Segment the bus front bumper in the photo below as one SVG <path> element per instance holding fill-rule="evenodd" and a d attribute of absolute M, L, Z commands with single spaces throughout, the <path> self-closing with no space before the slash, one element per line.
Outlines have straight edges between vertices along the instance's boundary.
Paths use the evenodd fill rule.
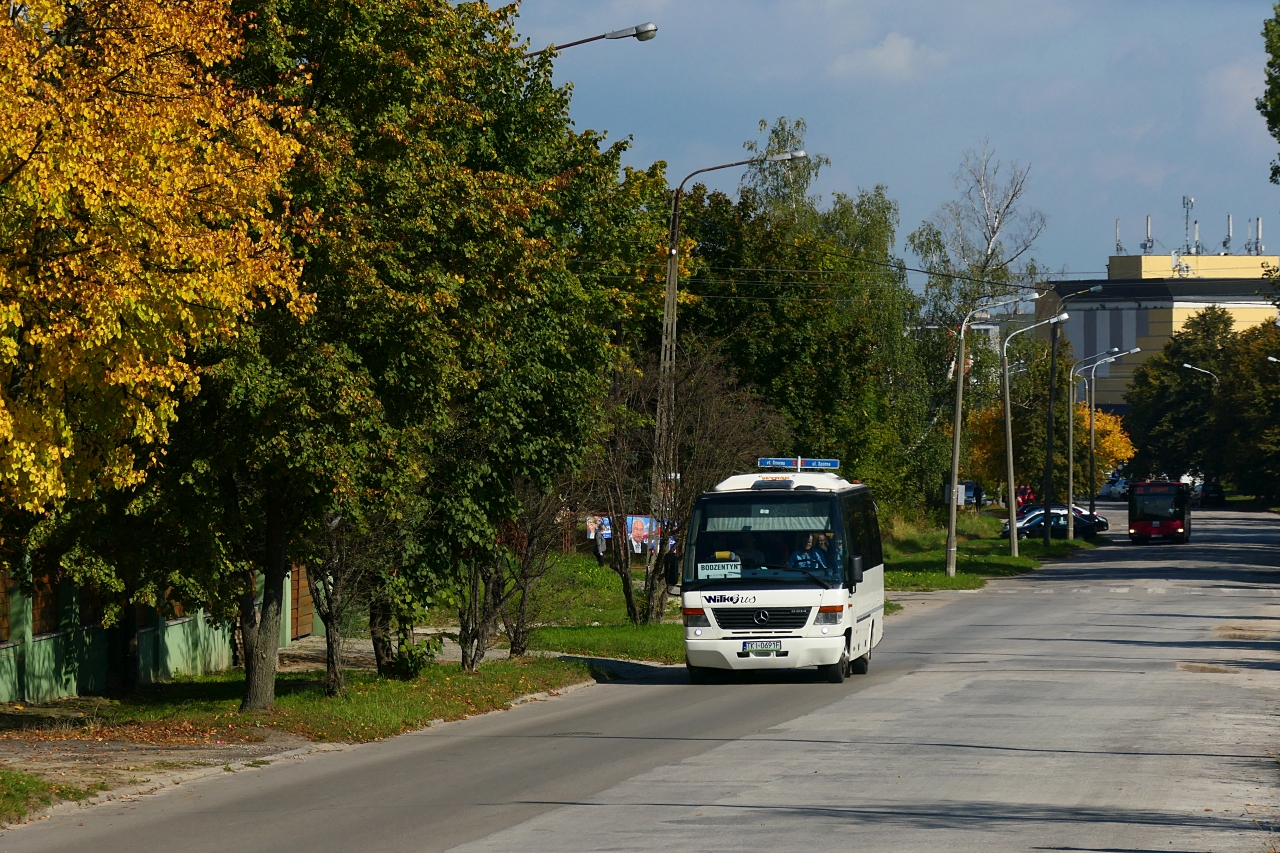
<path fill-rule="evenodd" d="M 739 637 L 720 639 L 687 638 L 685 642 L 687 660 L 691 665 L 718 669 L 745 670 L 802 668 L 837 663 L 845 649 L 845 638 L 843 634 L 826 637 L 781 638 L 781 650 L 768 652 L 743 651 L 743 642 L 774 638 L 747 638 Z"/>

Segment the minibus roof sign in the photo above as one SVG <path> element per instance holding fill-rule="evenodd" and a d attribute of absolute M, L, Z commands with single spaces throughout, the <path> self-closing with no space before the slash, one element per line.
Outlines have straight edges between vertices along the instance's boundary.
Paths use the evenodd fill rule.
<path fill-rule="evenodd" d="M 758 468 L 783 468 L 799 470 L 808 469 L 837 470 L 840 466 L 839 459 L 808 459 L 801 457 L 763 457 L 758 459 Z"/>

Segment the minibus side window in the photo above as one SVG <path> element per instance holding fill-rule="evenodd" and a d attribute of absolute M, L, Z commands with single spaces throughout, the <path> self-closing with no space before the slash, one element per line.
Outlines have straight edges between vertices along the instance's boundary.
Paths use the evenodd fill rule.
<path fill-rule="evenodd" d="M 861 495 L 859 499 L 861 522 L 860 526 L 863 539 L 862 552 L 864 559 L 864 568 L 868 570 L 879 565 L 883 562 L 881 539 L 875 505 L 869 495 Z"/>
<path fill-rule="evenodd" d="M 864 551 L 863 518 L 855 495 L 845 495 L 840 498 L 843 537 L 845 545 L 843 569 L 846 583 L 852 586 L 852 565 L 851 556 L 863 556 L 864 571 L 867 563 Z"/>

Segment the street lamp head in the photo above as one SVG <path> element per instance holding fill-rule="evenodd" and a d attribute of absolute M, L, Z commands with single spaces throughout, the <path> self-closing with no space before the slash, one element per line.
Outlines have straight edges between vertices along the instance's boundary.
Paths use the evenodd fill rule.
<path fill-rule="evenodd" d="M 1050 319 L 1050 324 L 1058 324 L 1066 322 L 1069 318 L 1069 314 L 1067 312 L 1063 312 L 1058 315 Z"/>
<path fill-rule="evenodd" d="M 605 34 L 605 39 L 619 39 L 632 37 L 640 41 L 647 41 L 653 39 L 656 35 L 658 29 L 656 25 L 651 22 L 647 22 L 637 26 L 630 27 Z"/>
<path fill-rule="evenodd" d="M 1136 354 L 1141 352 L 1141 348 L 1136 346 L 1124 354 Z"/>
<path fill-rule="evenodd" d="M 1184 368 L 1195 370 L 1199 370 L 1195 366 L 1188 363 L 1183 363 L 1181 366 Z"/>
<path fill-rule="evenodd" d="M 1103 291 L 1103 287 L 1100 285 L 1095 285 L 1091 287 L 1085 292 L 1095 293 Z"/>
<path fill-rule="evenodd" d="M 1276 363 L 1280 363 L 1280 359 L 1277 358 L 1273 356 L 1267 356 L 1267 360 L 1270 362 Z"/>
<path fill-rule="evenodd" d="M 795 159 L 807 159 L 807 152 L 802 149 L 796 149 L 796 150 L 769 155 L 763 158 L 765 162 L 783 162 Z"/>

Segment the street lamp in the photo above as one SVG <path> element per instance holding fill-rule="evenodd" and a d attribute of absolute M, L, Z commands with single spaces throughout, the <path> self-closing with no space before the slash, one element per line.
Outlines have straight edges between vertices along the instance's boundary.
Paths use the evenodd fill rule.
<path fill-rule="evenodd" d="M 1280 363 L 1280 358 L 1277 358 L 1273 356 L 1267 356 L 1267 360 L 1270 362 L 1276 363 Z"/>
<path fill-rule="evenodd" d="M 651 507 L 656 523 L 662 523 L 664 532 L 669 530 L 675 468 L 674 438 L 671 434 L 674 405 L 674 373 L 676 337 L 679 242 L 679 207 L 685 185 L 695 176 L 713 171 L 766 162 L 784 162 L 807 159 L 807 154 L 802 148 L 790 151 L 703 168 L 690 173 L 679 184 L 673 196 L 669 228 L 669 249 L 660 356 L 660 384 L 657 412 Z M 662 543 L 670 542 L 670 536 L 663 535 Z M 660 545 L 658 557 L 664 556 Z"/>
<path fill-rule="evenodd" d="M 1048 401 L 1046 420 L 1046 451 L 1043 504 L 1045 511 L 1043 543 L 1047 551 L 1051 544 L 1051 510 L 1053 485 L 1052 480 L 1053 469 L 1054 423 L 1054 414 L 1056 398 L 1056 355 L 1058 347 L 1058 324 L 1054 324 L 1049 332 L 1051 338 Z M 1101 285 L 1095 285 L 1060 298 L 1060 306 L 1070 299 L 1088 293 L 1099 292 L 1103 289 Z"/>
<path fill-rule="evenodd" d="M 1022 296 L 976 308 L 967 314 L 961 324 L 960 328 L 956 369 L 957 379 L 953 431 L 953 439 L 948 526 L 945 569 L 947 577 L 955 577 L 957 564 L 957 503 L 962 501 L 959 490 L 958 477 L 959 461 L 961 445 L 962 403 L 965 369 L 965 333 L 968 325 L 976 314 L 1021 301 Z"/>
<path fill-rule="evenodd" d="M 1216 384 L 1220 382 L 1219 377 L 1214 373 L 1208 370 L 1184 362 L 1181 366 L 1184 368 L 1192 370 L 1212 377 Z"/>
<path fill-rule="evenodd" d="M 525 59 L 553 50 L 562 50 L 566 48 L 603 39 L 613 39 L 634 38 L 638 41 L 647 41 L 653 39 L 658 31 L 658 27 L 650 21 L 643 24 L 559 45 L 551 45 L 544 49 L 530 52 L 523 55 Z"/>
<path fill-rule="evenodd" d="M 1076 379 L 1082 366 L 1094 360 L 1115 354 L 1120 351 L 1117 346 L 1078 361 L 1072 365 L 1069 374 L 1071 382 L 1071 392 L 1068 421 L 1068 484 L 1067 505 L 1068 509 L 1067 524 L 1067 539 L 1074 539 L 1074 428 L 1074 407 L 1076 402 L 1077 383 Z"/>
<path fill-rule="evenodd" d="M 1091 515 L 1096 513 L 1096 479 L 1095 464 L 1096 460 L 1095 441 L 1096 385 L 1096 372 L 1099 366 L 1115 362 L 1127 355 L 1141 353 L 1141 348 L 1136 346 L 1131 349 L 1108 358 L 1097 361 L 1089 369 L 1090 377 L 1086 384 L 1086 391 L 1089 403 L 1090 415 L 1090 467 L 1089 472 L 1090 494 L 1090 501 L 1089 508 Z"/>
<path fill-rule="evenodd" d="M 1017 512 L 1014 475 L 1012 432 L 1008 353 L 1008 345 L 1014 336 L 1048 324 L 1055 326 L 1068 320 L 1070 315 L 1064 312 L 1055 317 L 1015 330 L 1005 337 L 1001 350 L 1006 445 L 1009 527 L 1011 556 L 1015 557 L 1019 556 L 1016 523 Z"/>

